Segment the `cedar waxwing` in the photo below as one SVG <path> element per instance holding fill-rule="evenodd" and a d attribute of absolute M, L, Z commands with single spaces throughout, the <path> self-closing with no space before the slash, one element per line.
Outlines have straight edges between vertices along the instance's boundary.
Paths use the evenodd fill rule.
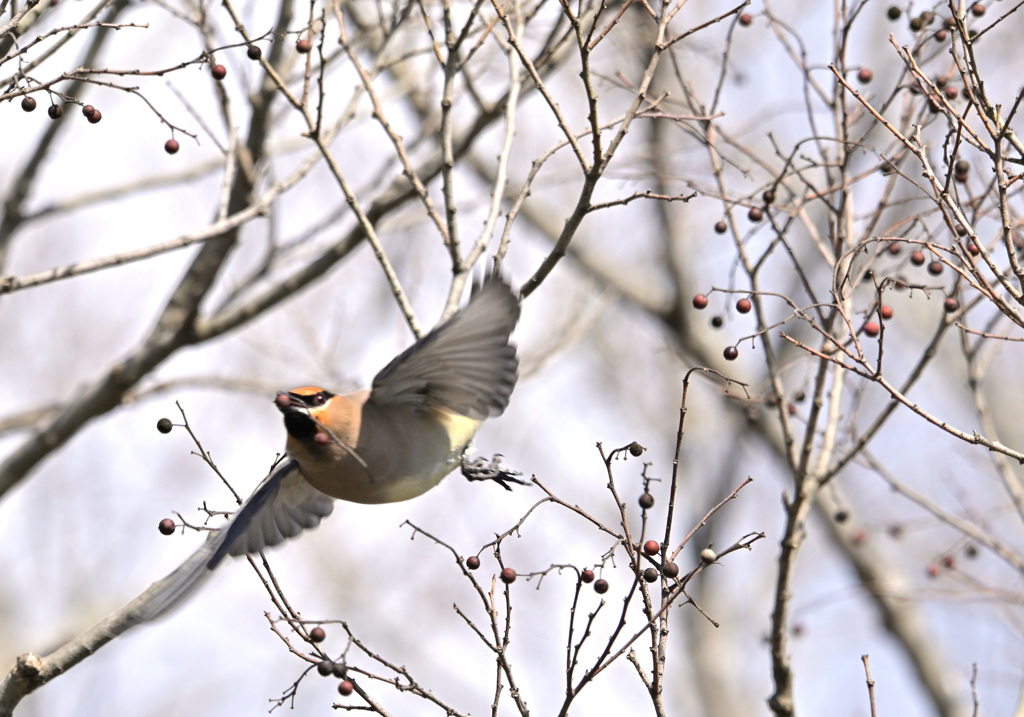
<path fill-rule="evenodd" d="M 524 483 L 499 465 L 497 455 L 494 462 L 466 460 L 466 450 L 483 419 L 503 413 L 517 379 L 518 359 L 509 338 L 520 316 L 520 302 L 507 284 L 495 277 L 474 288 L 469 304 L 402 353 L 375 376 L 371 389 L 341 396 L 315 386 L 279 393 L 275 400 L 288 433 L 285 458 L 224 527 L 212 534 L 205 544 L 178 569 L 154 585 L 128 620 L 133 625 L 162 615 L 196 589 L 226 555 L 242 555 L 258 551 L 315 526 L 333 510 L 333 498 L 362 503 L 382 503 L 408 500 L 427 491 L 458 466 L 469 480 L 494 480 L 509 490 L 508 482 Z"/>

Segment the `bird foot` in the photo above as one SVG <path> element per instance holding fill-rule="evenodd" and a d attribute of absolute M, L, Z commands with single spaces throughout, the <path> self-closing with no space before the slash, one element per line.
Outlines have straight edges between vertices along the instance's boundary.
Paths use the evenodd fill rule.
<path fill-rule="evenodd" d="M 477 481 L 492 480 L 511 492 L 510 483 L 521 485 L 529 485 L 529 481 L 521 478 L 521 472 L 507 469 L 501 466 L 502 454 L 495 454 L 491 460 L 481 457 L 470 459 L 463 453 L 461 464 L 462 473 L 469 481 Z"/>

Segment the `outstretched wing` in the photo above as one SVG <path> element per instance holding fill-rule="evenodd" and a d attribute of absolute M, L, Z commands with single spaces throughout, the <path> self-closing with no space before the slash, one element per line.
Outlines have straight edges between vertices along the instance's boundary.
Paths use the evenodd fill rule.
<path fill-rule="evenodd" d="M 441 409 L 479 421 L 503 413 L 517 379 L 518 359 L 509 338 L 520 316 L 520 303 L 510 287 L 499 278 L 492 277 L 475 287 L 468 304 L 444 323 L 433 330 L 389 363 L 374 379 L 369 401 L 377 405 L 412 404 Z"/>
<path fill-rule="evenodd" d="M 204 545 L 168 576 L 152 585 L 131 607 L 130 624 L 138 624 L 158 617 L 179 604 L 198 588 L 227 555 L 244 555 L 275 545 L 305 529 L 316 527 L 333 509 L 333 499 L 312 487 L 301 475 L 295 462 L 290 460 L 276 469 L 258 488 L 234 515 L 229 523 L 211 535 Z"/>

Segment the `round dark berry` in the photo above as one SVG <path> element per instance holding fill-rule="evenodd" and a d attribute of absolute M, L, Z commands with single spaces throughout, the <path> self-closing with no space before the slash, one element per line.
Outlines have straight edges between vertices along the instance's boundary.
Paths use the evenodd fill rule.
<path fill-rule="evenodd" d="M 634 457 L 639 457 L 644 452 L 645 448 L 637 442 L 635 441 L 628 445 L 628 450 L 630 454 Z"/>
<path fill-rule="evenodd" d="M 939 275 L 943 272 L 944 266 L 940 261 L 935 260 L 929 263 L 927 269 L 929 273 L 935 276 Z"/>
<path fill-rule="evenodd" d="M 736 305 L 736 309 L 739 313 L 744 314 L 749 313 L 752 308 L 752 304 L 750 300 L 746 298 L 742 298 L 737 301 Z"/>
<path fill-rule="evenodd" d="M 312 642 L 317 643 L 322 642 L 326 637 L 326 632 L 322 627 L 318 626 L 309 631 L 309 637 Z"/>
<path fill-rule="evenodd" d="M 960 307 L 959 303 L 957 299 L 953 297 L 949 297 L 944 300 L 943 307 L 946 313 L 953 313 L 957 311 Z"/>
<path fill-rule="evenodd" d="M 37 106 L 37 102 L 34 97 L 29 96 L 25 96 L 22 100 L 21 104 L 21 108 L 26 112 L 31 112 L 35 110 Z"/>
<path fill-rule="evenodd" d="M 158 527 L 159 532 L 164 535 L 172 535 L 175 531 L 175 524 L 173 520 L 169 518 L 164 518 L 159 522 Z"/>
<path fill-rule="evenodd" d="M 775 190 L 769 189 L 762 192 L 762 199 L 765 204 L 768 205 L 772 204 L 776 198 Z"/>
<path fill-rule="evenodd" d="M 655 502 L 653 495 L 648 492 L 644 492 L 640 497 L 638 502 L 641 508 L 648 510 L 654 506 Z"/>
<path fill-rule="evenodd" d="M 311 42 L 307 39 L 301 39 L 296 42 L 296 51 L 301 54 L 308 54 L 311 50 Z"/>
<path fill-rule="evenodd" d="M 960 237 L 966 236 L 968 232 L 964 226 L 960 224 L 955 224 L 954 231 L 957 236 Z"/>
<path fill-rule="evenodd" d="M 584 569 L 581 574 L 580 578 L 582 583 L 588 584 L 594 582 L 595 576 L 593 570 L 589 569 Z"/>
<path fill-rule="evenodd" d="M 752 207 L 748 212 L 748 219 L 752 222 L 757 222 L 761 221 L 764 217 L 764 213 L 762 209 L 758 207 Z"/>
<path fill-rule="evenodd" d="M 516 572 L 514 569 L 507 567 L 501 571 L 500 576 L 501 581 L 507 585 L 513 583 L 517 577 Z"/>
<path fill-rule="evenodd" d="M 97 110 L 91 105 L 83 105 L 82 111 L 83 115 L 88 118 Z"/>
<path fill-rule="evenodd" d="M 984 15 L 986 10 L 985 6 L 982 3 L 978 2 L 971 5 L 971 13 L 976 17 L 980 17 Z"/>
<path fill-rule="evenodd" d="M 910 259 L 911 263 L 917 266 L 923 265 L 925 261 L 925 257 L 924 253 L 918 250 L 916 250 L 911 253 Z"/>
<path fill-rule="evenodd" d="M 658 580 L 660 576 L 659 572 L 655 567 L 649 567 L 643 571 L 643 578 L 647 583 L 652 583 Z"/>
<path fill-rule="evenodd" d="M 477 570 L 480 566 L 481 562 L 478 556 L 472 555 L 474 556 L 469 556 L 466 560 L 466 565 L 469 570 Z"/>
<path fill-rule="evenodd" d="M 354 690 L 354 686 L 352 682 L 348 680 L 344 680 L 339 683 L 337 690 L 343 696 L 347 696 L 351 695 Z"/>
<path fill-rule="evenodd" d="M 344 679 L 346 675 L 346 666 L 344 662 L 337 662 L 333 663 L 333 672 L 334 676 L 340 678 Z"/>
<path fill-rule="evenodd" d="M 165 152 L 172 155 L 178 152 L 180 148 L 180 145 L 178 141 L 172 138 L 167 140 L 164 146 Z"/>
<path fill-rule="evenodd" d="M 262 51 L 260 47 L 255 45 L 249 45 L 247 48 L 247 57 L 252 60 L 259 60 L 262 56 Z"/>
<path fill-rule="evenodd" d="M 978 556 L 978 551 L 977 547 L 973 544 L 968 544 L 965 548 L 965 555 L 969 558 L 973 559 Z"/>
<path fill-rule="evenodd" d="M 900 242 L 896 241 L 888 243 L 887 250 L 891 255 L 898 255 L 901 249 Z"/>
<path fill-rule="evenodd" d="M 896 20 L 900 18 L 902 11 L 900 7 L 896 6 L 890 6 L 887 11 L 887 17 L 891 20 Z"/>
<path fill-rule="evenodd" d="M 667 562 L 663 565 L 662 570 L 663 574 L 668 578 L 674 578 L 678 575 L 680 571 L 678 565 L 673 562 Z"/>
<path fill-rule="evenodd" d="M 870 337 L 876 337 L 880 332 L 880 327 L 878 323 L 874 321 L 866 321 L 863 327 L 864 334 Z"/>
<path fill-rule="evenodd" d="M 748 13 L 743 13 L 739 15 L 738 21 L 740 25 L 745 26 L 749 26 L 752 21 L 752 16 Z"/>
<path fill-rule="evenodd" d="M 170 419 L 165 417 L 158 420 L 156 425 L 157 429 L 160 433 L 166 434 L 172 431 L 173 425 Z"/>
<path fill-rule="evenodd" d="M 942 42 L 946 40 L 948 36 L 948 33 L 946 29 L 939 29 L 934 35 L 934 39 L 939 42 Z"/>
<path fill-rule="evenodd" d="M 954 164 L 954 169 L 955 173 L 964 174 L 969 173 L 970 169 L 970 165 L 968 161 L 964 160 L 959 160 Z"/>
<path fill-rule="evenodd" d="M 643 550 L 647 555 L 652 556 L 657 555 L 660 551 L 660 545 L 657 541 L 653 540 L 647 540 L 643 546 Z"/>
<path fill-rule="evenodd" d="M 959 91 L 957 87 L 951 85 L 944 88 L 944 94 L 948 100 L 954 100 L 959 96 Z"/>
<path fill-rule="evenodd" d="M 87 117 L 89 123 L 96 124 L 100 122 L 102 118 L 102 114 L 98 109 L 94 109 L 91 115 Z"/>
<path fill-rule="evenodd" d="M 723 355 L 726 360 L 731 361 L 738 359 L 738 349 L 734 346 L 729 346 L 724 349 Z"/>
<path fill-rule="evenodd" d="M 51 119 L 54 120 L 60 119 L 63 115 L 63 110 L 61 106 L 57 105 L 51 105 L 48 109 L 48 114 Z"/>
<path fill-rule="evenodd" d="M 712 317 L 711 322 L 712 327 L 717 328 L 723 327 L 724 322 L 724 318 L 720 315 L 716 315 Z"/>
<path fill-rule="evenodd" d="M 709 301 L 707 296 L 703 294 L 696 294 L 692 300 L 692 304 L 695 309 L 701 310 L 705 309 L 709 305 Z"/>
<path fill-rule="evenodd" d="M 211 73 L 214 79 L 219 81 L 224 79 L 227 75 L 227 71 L 226 67 L 220 64 L 215 64 L 211 69 Z"/>
<path fill-rule="evenodd" d="M 316 664 L 317 671 L 320 675 L 325 677 L 330 675 L 333 673 L 335 665 L 333 661 L 329 660 L 324 660 Z"/>
<path fill-rule="evenodd" d="M 894 312 L 892 307 L 888 305 L 882 305 L 879 309 L 879 314 L 882 319 L 887 320 L 892 318 Z"/>
<path fill-rule="evenodd" d="M 923 28 L 924 24 L 920 17 L 912 18 L 909 24 L 910 28 L 913 32 L 918 32 Z"/>
<path fill-rule="evenodd" d="M 871 82 L 873 78 L 873 72 L 868 68 L 861 68 L 858 72 L 857 77 L 858 81 L 863 84 L 866 84 Z"/>
<path fill-rule="evenodd" d="M 609 588 L 609 583 L 604 578 L 594 581 L 594 590 L 599 594 L 603 594 L 607 592 Z"/>
<path fill-rule="evenodd" d="M 955 562 L 953 556 L 947 555 L 942 558 L 942 565 L 946 568 L 951 570 L 954 566 Z"/>
<path fill-rule="evenodd" d="M 728 229 L 727 223 L 723 220 L 719 220 L 714 226 L 714 231 L 719 234 L 724 234 Z"/>

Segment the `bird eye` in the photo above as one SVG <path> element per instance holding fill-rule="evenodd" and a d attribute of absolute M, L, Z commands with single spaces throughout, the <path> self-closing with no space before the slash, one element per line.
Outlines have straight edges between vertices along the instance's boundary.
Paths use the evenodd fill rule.
<path fill-rule="evenodd" d="M 324 405 L 327 401 L 327 396 L 326 392 L 321 391 L 316 394 L 312 397 L 310 402 L 314 405 L 319 406 Z"/>

